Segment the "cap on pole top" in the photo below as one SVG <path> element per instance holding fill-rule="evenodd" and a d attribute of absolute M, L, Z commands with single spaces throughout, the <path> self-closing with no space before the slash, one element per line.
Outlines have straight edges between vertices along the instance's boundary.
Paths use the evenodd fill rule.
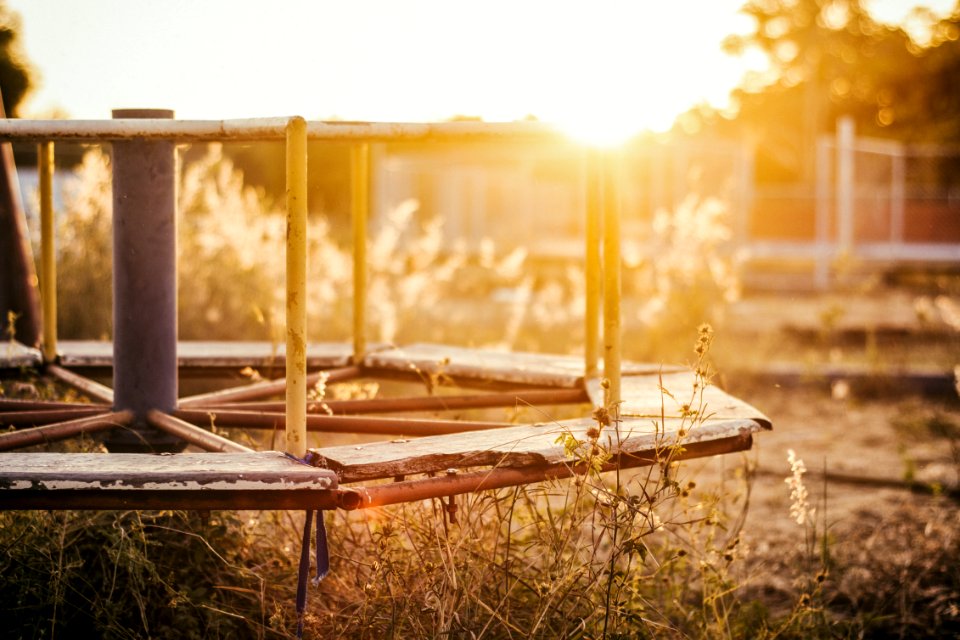
<path fill-rule="evenodd" d="M 170 119 L 174 119 L 174 110 L 170 109 L 125 108 L 121 109 L 112 109 L 112 118 L 117 119 L 138 119 L 145 118 Z"/>

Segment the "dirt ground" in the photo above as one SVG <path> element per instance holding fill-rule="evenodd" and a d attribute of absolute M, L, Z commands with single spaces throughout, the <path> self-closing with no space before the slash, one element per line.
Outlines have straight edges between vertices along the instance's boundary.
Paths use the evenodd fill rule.
<path fill-rule="evenodd" d="M 897 622 L 885 630 L 909 637 L 953 637 L 960 627 L 960 601 L 957 552 L 960 533 L 960 401 L 947 380 L 957 360 L 956 299 L 896 292 L 865 297 L 819 296 L 757 296 L 733 307 L 731 313 L 738 323 L 750 323 L 751 331 L 737 336 L 745 350 L 753 333 L 752 362 L 780 358 L 808 366 L 812 376 L 804 383 L 790 383 L 760 374 L 744 379 L 726 375 L 726 390 L 756 406 L 772 420 L 774 430 L 756 435 L 754 449 L 744 456 L 755 469 L 743 535 L 749 545 L 747 591 L 766 603 L 790 608 L 803 584 L 825 570 L 824 593 L 829 593 L 828 607 L 841 617 L 888 615 Z M 807 471 L 804 477 L 811 505 L 817 509 L 814 548 L 810 547 L 809 530 L 790 519 L 789 449 L 804 461 Z M 868 360 L 885 376 L 881 384 L 863 389 L 842 379 L 817 377 L 817 371 L 833 365 L 862 364 Z M 901 384 L 891 372 L 938 372 L 949 384 L 939 384 L 937 392 L 922 394 Z M 714 482 L 732 472 L 744 459 L 691 462 L 691 474 Z M 824 540 L 833 564 L 807 560 L 820 554 Z"/>

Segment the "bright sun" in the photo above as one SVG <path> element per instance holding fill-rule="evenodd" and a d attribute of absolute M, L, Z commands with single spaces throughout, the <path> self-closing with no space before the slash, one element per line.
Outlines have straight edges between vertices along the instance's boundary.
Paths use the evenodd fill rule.
<path fill-rule="evenodd" d="M 743 70 L 743 63 L 720 53 L 721 38 L 738 28 L 725 2 L 707 3 L 679 0 L 667 3 L 596 1 L 586 9 L 565 4 L 511 3 L 508 16 L 489 9 L 471 15 L 470 31 L 441 31 L 426 39 L 411 39 L 398 54 L 424 73 L 412 73 L 398 61 L 383 61 L 391 71 L 388 84 L 376 83 L 371 89 L 392 97 L 372 119 L 442 119 L 454 114 L 478 116 L 490 121 L 522 119 L 529 114 L 559 127 L 581 142 L 604 146 L 616 145 L 645 130 L 662 131 L 670 129 L 676 116 L 700 101 L 722 104 Z"/>
<path fill-rule="evenodd" d="M 720 41 L 731 32 L 744 30 L 735 13 L 742 0 L 675 0 L 655 3 L 632 0 L 594 0 L 589 3 L 499 0 L 468 4 L 437 0 L 398 3 L 391 0 L 358 0 L 349 3 L 313 0 L 288 0 L 251 22 L 228 0 L 183 3 L 181 13 L 167 11 L 162 3 L 116 3 L 105 0 L 57 6 L 65 14 L 55 21 L 30 0 L 12 0 L 23 14 L 28 48 L 45 75 L 37 109 L 58 105 L 77 118 L 108 118 L 111 108 L 133 105 L 175 108 L 178 117 L 221 119 L 298 113 L 312 119 L 338 118 L 377 121 L 436 121 L 458 116 L 477 116 L 489 121 L 515 121 L 531 116 L 560 127 L 579 140 L 597 144 L 616 144 L 643 130 L 667 130 L 678 113 L 703 100 L 721 105 L 744 71 L 744 62 L 720 54 Z M 178 47 L 168 46 L 175 33 Z"/>

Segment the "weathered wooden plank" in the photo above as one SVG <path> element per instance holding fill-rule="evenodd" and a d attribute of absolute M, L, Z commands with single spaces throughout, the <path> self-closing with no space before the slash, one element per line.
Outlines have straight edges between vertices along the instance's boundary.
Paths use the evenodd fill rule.
<path fill-rule="evenodd" d="M 695 374 L 690 371 L 685 371 L 627 377 L 622 378 L 620 414 L 622 418 L 659 418 L 663 415 L 669 418 L 694 418 L 696 412 L 713 419 L 747 419 L 756 421 L 766 429 L 771 429 L 771 421 L 757 409 L 711 385 L 695 389 Z M 594 406 L 602 406 L 604 395 L 599 380 L 588 380 L 587 389 Z"/>
<path fill-rule="evenodd" d="M 25 367 L 34 367 L 39 366 L 42 362 L 42 357 L 39 350 L 24 345 L 18 342 L 9 340 L 0 343 L 0 369 L 17 369 Z"/>
<path fill-rule="evenodd" d="M 426 376 L 446 375 L 456 379 L 493 380 L 528 385 L 560 387 L 577 387 L 584 375 L 584 363 L 582 357 L 519 352 L 504 352 L 422 343 L 382 351 L 370 354 L 364 359 L 364 365 L 369 368 L 420 374 Z M 662 365 L 625 363 L 623 375 L 640 375 L 657 371 Z"/>
<path fill-rule="evenodd" d="M 181 491 L 326 490 L 337 488 L 337 476 L 331 471 L 315 468 L 296 461 L 279 452 L 246 453 L 188 453 L 184 454 L 8 453 L 0 456 L 0 493 L 7 491 L 141 490 Z"/>
<path fill-rule="evenodd" d="M 246 341 L 180 341 L 178 345 L 178 366 L 188 368 L 242 368 L 246 366 L 257 368 L 272 366 L 282 367 L 285 356 L 285 345 L 266 342 Z M 113 344 L 106 341 L 60 341 L 61 364 L 70 367 L 87 367 L 110 368 L 113 362 Z M 340 367 L 348 365 L 352 354 L 352 346 L 346 343 L 311 343 L 307 351 L 307 365 L 310 369 Z"/>
<path fill-rule="evenodd" d="M 566 433 L 583 442 L 589 441 L 588 431 L 597 424 L 591 417 L 567 421 L 544 423 L 450 435 L 314 449 L 324 467 L 335 470 L 343 483 L 482 466 L 519 467 L 574 462 L 559 439 Z M 676 444 L 690 444 L 730 438 L 763 430 L 763 423 L 750 419 L 708 420 L 691 427 L 690 420 L 670 418 L 663 422 L 646 418 L 631 418 L 623 421 L 618 430 L 608 427 L 602 429 L 598 442 L 610 452 L 619 455 L 648 455 L 660 448 Z"/>

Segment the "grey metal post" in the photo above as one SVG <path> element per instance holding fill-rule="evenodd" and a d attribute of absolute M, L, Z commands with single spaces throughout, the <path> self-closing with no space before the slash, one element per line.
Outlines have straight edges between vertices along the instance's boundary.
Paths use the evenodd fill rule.
<path fill-rule="evenodd" d="M 113 249 L 114 389 L 116 410 L 133 410 L 135 419 L 131 430 L 115 430 L 106 443 L 109 450 L 131 452 L 180 450 L 185 445 L 178 439 L 160 432 L 146 425 L 146 414 L 151 410 L 169 412 L 176 408 L 178 391 L 177 342 L 176 179 L 175 144 L 170 141 L 123 140 L 112 144 L 113 185 Z M 173 110 L 151 109 L 119 109 L 113 111 L 113 118 L 173 118 Z"/>
<path fill-rule="evenodd" d="M 843 116 L 837 119 L 837 206 L 838 243 L 841 254 L 852 255 L 855 241 L 854 199 L 855 195 L 855 174 L 854 162 L 855 126 L 853 118 L 849 116 Z"/>
<path fill-rule="evenodd" d="M 833 257 L 831 249 L 831 179 L 833 169 L 831 161 L 831 142 L 825 137 L 821 136 L 817 139 L 816 148 L 816 164 L 815 168 L 816 180 L 815 225 L 815 258 L 814 279 L 815 287 L 819 290 L 826 290 L 830 283 L 830 265 Z"/>

